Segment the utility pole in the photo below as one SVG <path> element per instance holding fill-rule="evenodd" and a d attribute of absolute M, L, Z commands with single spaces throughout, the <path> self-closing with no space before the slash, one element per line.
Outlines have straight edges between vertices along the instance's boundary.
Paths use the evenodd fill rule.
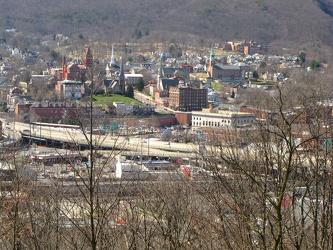
<path fill-rule="evenodd" d="M 140 159 L 141 165 L 141 167 L 143 163 L 142 160 L 143 155 L 141 154 L 143 154 L 142 149 L 142 142 L 143 138 L 142 137 L 143 131 L 143 127 L 142 126 L 144 125 L 140 125 L 140 138 L 141 152 Z M 145 122 L 143 121 L 145 120 L 140 119 L 142 120 L 139 120 L 140 124 Z"/>

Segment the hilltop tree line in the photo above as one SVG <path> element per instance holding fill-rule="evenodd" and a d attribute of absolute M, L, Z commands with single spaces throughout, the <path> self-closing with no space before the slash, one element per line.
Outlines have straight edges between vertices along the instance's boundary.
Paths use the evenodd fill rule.
<path fill-rule="evenodd" d="M 203 41 L 208 44 L 215 40 L 252 39 L 267 44 L 278 41 L 288 43 L 293 41 L 298 44 L 307 43 L 332 45 L 333 41 L 329 32 L 332 28 L 331 16 L 325 14 L 330 6 L 328 0 L 316 1 L 307 0 L 283 1 L 266 0 L 234 1 L 227 0 L 221 1 L 184 1 L 180 3 L 174 0 L 165 5 L 156 0 L 143 1 L 132 1 L 130 5 L 122 2 L 100 0 L 92 2 L 84 1 L 79 5 L 75 2 L 33 1 L 27 2 L 20 0 L 15 0 L 10 3 L 6 2 L 2 4 L 0 22 L 3 29 L 12 28 L 29 33 L 49 34 L 62 33 L 68 36 L 80 36 L 80 39 L 115 41 L 162 41 L 174 39 L 199 44 Z M 297 16 L 307 16 L 300 20 Z M 22 11 L 17 12 L 18 5 Z"/>

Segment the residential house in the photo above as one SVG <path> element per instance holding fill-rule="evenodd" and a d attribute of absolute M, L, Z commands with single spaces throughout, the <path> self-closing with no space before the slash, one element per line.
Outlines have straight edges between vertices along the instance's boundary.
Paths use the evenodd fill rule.
<path fill-rule="evenodd" d="M 6 98 L 7 104 L 13 108 L 13 111 L 15 106 L 15 105 L 20 102 L 24 102 L 28 100 L 31 100 L 31 96 L 29 96 L 25 95 L 25 92 L 20 88 L 14 87 L 9 90 L 9 93 Z"/>
<path fill-rule="evenodd" d="M 175 76 L 179 78 L 183 78 L 184 80 L 189 79 L 191 71 L 191 67 L 186 67 L 174 68 L 170 68 L 164 67 L 163 69 L 162 67 L 162 72 L 163 76 L 167 78 L 171 78 L 175 77 Z M 193 72 L 193 69 L 192 70 Z"/>
<path fill-rule="evenodd" d="M 180 65 L 180 69 L 186 68 L 187 70 L 188 68 L 189 74 L 194 72 L 194 70 L 193 66 L 189 65 Z"/>
<path fill-rule="evenodd" d="M 0 67 L 0 71 L 4 73 L 7 72 L 11 71 L 14 67 L 12 63 L 8 61 L 6 61 L 2 63 Z"/>
<path fill-rule="evenodd" d="M 150 95 L 150 96 L 154 96 L 155 98 L 155 93 L 157 89 L 157 84 L 151 83 L 147 85 L 144 87 L 145 94 L 146 93 Z"/>
<path fill-rule="evenodd" d="M 9 90 L 13 88 L 13 84 L 8 82 L 7 78 L 1 77 L 0 78 L 0 101 L 4 101 L 7 102 L 7 96 L 8 96 L 10 92 L 11 91 Z"/>
<path fill-rule="evenodd" d="M 147 72 L 149 72 L 145 67 L 139 66 L 134 66 L 130 68 L 129 73 L 132 74 L 143 74 Z"/>
<path fill-rule="evenodd" d="M 284 77 L 282 73 L 275 73 L 273 76 L 273 81 L 276 82 L 284 82 Z"/>
<path fill-rule="evenodd" d="M 12 53 L 11 54 L 15 57 L 20 57 L 21 56 L 21 52 L 18 48 L 14 48 L 13 50 L 12 48 Z"/>

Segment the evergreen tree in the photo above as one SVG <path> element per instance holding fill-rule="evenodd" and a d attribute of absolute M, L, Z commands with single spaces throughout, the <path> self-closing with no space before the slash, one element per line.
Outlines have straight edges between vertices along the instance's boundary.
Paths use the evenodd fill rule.
<path fill-rule="evenodd" d="M 306 59 L 306 54 L 303 52 L 302 51 L 299 55 L 299 59 L 302 65 L 305 61 Z"/>
<path fill-rule="evenodd" d="M 313 59 L 310 64 L 311 69 L 315 69 L 320 67 L 319 61 L 318 63 L 317 61 Z"/>
<path fill-rule="evenodd" d="M 142 92 L 144 88 L 144 81 L 141 79 L 136 85 L 136 89 L 140 92 Z"/>
<path fill-rule="evenodd" d="M 127 87 L 126 96 L 129 97 L 133 98 L 134 96 L 134 90 L 132 86 L 130 85 Z"/>

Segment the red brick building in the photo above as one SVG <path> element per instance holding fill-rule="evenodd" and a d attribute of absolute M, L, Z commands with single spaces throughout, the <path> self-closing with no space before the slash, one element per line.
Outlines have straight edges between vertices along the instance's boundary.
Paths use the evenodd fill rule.
<path fill-rule="evenodd" d="M 245 73 L 243 72 L 242 68 L 238 66 L 228 65 L 219 65 L 214 63 L 216 62 L 212 61 L 211 61 L 209 66 L 208 69 L 209 76 L 215 79 L 218 79 L 223 81 L 224 82 L 240 82 L 244 81 L 245 77 Z"/>
<path fill-rule="evenodd" d="M 192 72 L 193 74 L 193 66 L 189 65 L 181 65 L 180 68 L 187 68 L 191 74 Z"/>
<path fill-rule="evenodd" d="M 257 131 L 255 129 L 251 128 L 246 128 L 242 129 L 238 128 L 217 128 L 203 127 L 202 130 L 203 135 L 208 139 L 214 144 L 238 145 L 246 145 L 252 142 L 253 142 L 252 138 L 256 138 Z"/>
<path fill-rule="evenodd" d="M 176 119 L 178 124 L 185 126 L 187 125 L 191 125 L 192 121 L 192 112 L 177 112 L 175 113 L 175 117 Z"/>
<path fill-rule="evenodd" d="M 274 117 L 276 116 L 276 112 L 270 111 L 272 110 L 263 109 L 259 109 L 255 107 L 246 106 L 242 106 L 241 108 L 240 106 L 240 112 L 244 112 L 253 114 L 255 115 L 257 120 L 264 121 L 269 121 L 269 122 L 273 121 Z"/>
<path fill-rule="evenodd" d="M 36 102 L 30 106 L 30 122 L 45 122 L 56 123 L 60 121 L 60 120 L 64 123 L 77 120 L 81 116 L 82 112 L 82 107 L 78 106 L 74 103 L 64 102 Z"/>
<path fill-rule="evenodd" d="M 88 74 L 87 70 L 93 66 L 93 57 L 89 45 L 86 50 L 86 54 L 84 59 L 84 63 L 83 65 L 76 62 L 73 62 L 69 64 L 66 63 L 66 59 L 67 58 L 63 57 L 62 64 L 62 70 L 57 71 L 55 72 L 58 80 L 55 90 L 58 96 L 63 96 L 66 98 L 72 98 L 81 99 L 83 92 L 81 87 L 88 79 Z"/>
<path fill-rule="evenodd" d="M 29 117 L 30 107 L 33 104 L 31 103 L 27 103 L 19 102 L 19 103 L 15 105 L 15 119 L 18 121 L 24 121 L 28 120 Z"/>
<path fill-rule="evenodd" d="M 170 87 L 169 92 L 169 107 L 175 110 L 182 111 L 187 111 L 200 110 L 204 108 L 207 108 L 208 102 L 208 94 L 207 89 L 203 88 L 203 89 L 187 87 Z"/>

